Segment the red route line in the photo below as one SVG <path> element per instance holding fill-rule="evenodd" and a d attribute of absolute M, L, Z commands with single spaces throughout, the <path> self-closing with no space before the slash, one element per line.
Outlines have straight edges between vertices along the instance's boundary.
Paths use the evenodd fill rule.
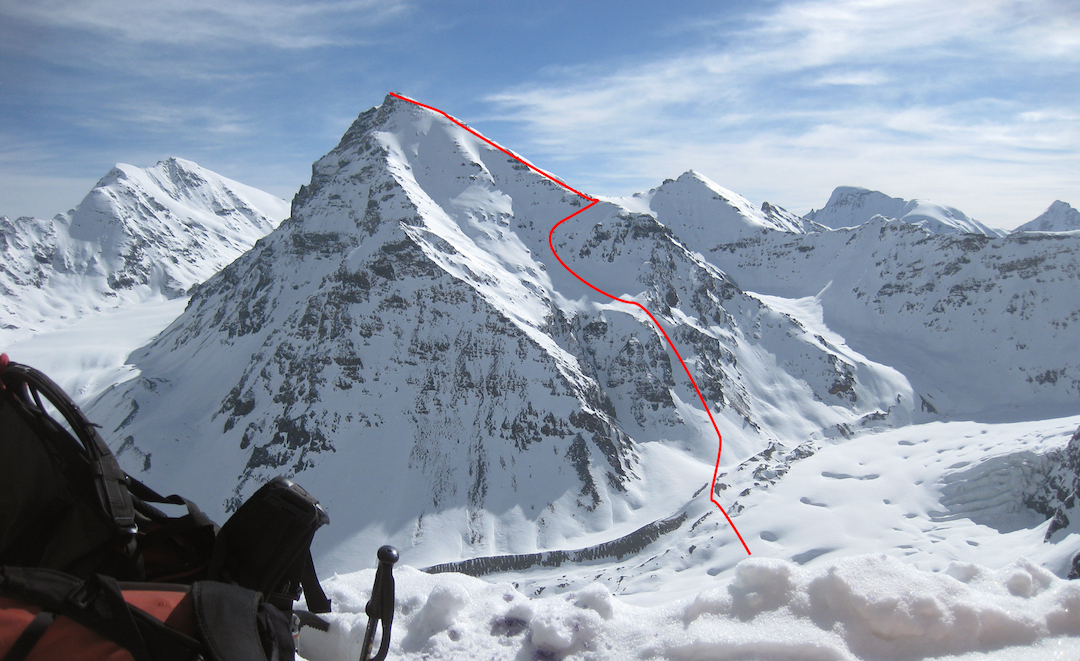
<path fill-rule="evenodd" d="M 553 242 L 553 234 L 559 226 L 597 204 L 600 201 L 578 191 L 544 171 L 527 162 L 520 157 L 492 141 L 445 112 L 390 91 L 391 96 L 416 105 L 441 115 L 491 146 L 525 165 L 537 173 L 590 202 L 590 204 L 562 219 L 552 227 L 549 233 L 549 245 L 553 254 L 562 266 L 583 284 L 606 297 L 619 302 L 637 307 L 644 312 L 660 331 L 682 366 L 702 404 L 718 437 L 718 452 L 710 489 L 710 501 L 721 511 L 749 556 L 751 553 L 745 541 L 730 517 L 715 497 L 715 485 L 717 479 L 722 449 L 722 436 L 710 408 L 700 390 L 688 367 L 672 341 L 659 322 L 647 308 L 635 301 L 622 299 L 600 289 L 580 276 L 563 261 L 555 249 Z"/>

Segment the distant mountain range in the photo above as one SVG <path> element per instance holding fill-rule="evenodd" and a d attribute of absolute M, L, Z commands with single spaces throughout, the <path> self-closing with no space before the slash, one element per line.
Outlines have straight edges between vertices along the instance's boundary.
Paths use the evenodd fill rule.
<path fill-rule="evenodd" d="M 584 207 L 583 199 L 437 113 L 389 96 L 382 105 L 362 113 L 285 210 L 282 202 L 174 158 L 144 170 L 118 165 L 73 212 L 50 221 L 2 219 L 4 321 L 9 334 L 38 332 L 54 319 L 161 297 L 191 297 L 186 310 L 152 342 L 130 355 L 133 377 L 103 393 L 88 408 L 127 469 L 161 490 L 192 494 L 219 520 L 272 474 L 293 475 L 326 504 L 334 524 L 315 541 L 323 568 L 354 569 L 386 540 L 397 544 L 410 564 L 507 573 L 541 591 L 602 579 L 617 592 L 648 591 L 652 575 L 686 586 L 726 571 L 746 554 L 707 497 L 711 487 L 747 535 L 751 550 L 804 563 L 877 544 L 943 558 L 920 541 L 965 522 L 994 528 L 979 544 L 946 544 L 951 559 L 982 559 L 1016 546 L 1064 576 L 1080 544 L 1068 524 L 1075 467 L 1069 444 L 1080 409 L 1080 239 L 1076 211 L 1062 201 L 1012 234 L 990 228 L 955 209 L 851 187 L 836 188 L 825 208 L 800 217 L 768 202 L 758 206 L 692 171 L 632 197 L 605 197 L 560 227 L 550 240 L 566 264 L 602 290 L 648 307 L 681 352 L 724 434 L 720 481 L 710 487 L 718 440 L 692 386 L 658 330 L 642 312 L 591 291 L 560 266 L 547 243 L 552 225 Z M 859 499 L 875 516 L 855 527 L 845 496 Z M 974 495 L 956 484 L 981 485 Z"/>
<path fill-rule="evenodd" d="M 897 220 L 920 227 L 934 234 L 979 234 L 992 237 L 1004 236 L 1007 232 L 987 226 L 969 217 L 959 210 L 924 200 L 906 200 L 889 197 L 880 192 L 854 187 L 837 187 L 825 207 L 807 214 L 806 218 L 833 229 L 859 226 L 877 216 Z"/>

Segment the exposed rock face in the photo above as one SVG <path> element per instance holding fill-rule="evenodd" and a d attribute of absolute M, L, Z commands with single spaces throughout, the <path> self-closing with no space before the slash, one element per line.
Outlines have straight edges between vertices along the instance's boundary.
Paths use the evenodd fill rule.
<path fill-rule="evenodd" d="M 1046 453 L 1041 462 L 1032 462 L 1035 468 L 1029 472 L 1038 476 L 1037 482 L 1034 488 L 1028 488 L 1024 496 L 1024 505 L 1052 521 L 1045 534 L 1045 541 L 1051 541 L 1058 532 L 1080 522 L 1080 513 L 1077 509 L 1080 504 L 1077 500 L 1080 495 L 1080 429 L 1077 429 L 1065 447 Z M 1070 578 L 1079 578 L 1071 573 Z M 1074 574 L 1077 569 L 1074 561 Z"/>

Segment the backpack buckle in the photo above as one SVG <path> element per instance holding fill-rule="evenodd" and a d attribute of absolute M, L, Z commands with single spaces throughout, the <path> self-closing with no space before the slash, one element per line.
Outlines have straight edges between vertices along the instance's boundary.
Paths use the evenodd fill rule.
<path fill-rule="evenodd" d="M 100 590 L 96 575 L 95 574 L 83 581 L 72 589 L 65 598 L 65 602 L 74 606 L 80 610 L 84 610 L 93 603 L 97 597 Z"/>

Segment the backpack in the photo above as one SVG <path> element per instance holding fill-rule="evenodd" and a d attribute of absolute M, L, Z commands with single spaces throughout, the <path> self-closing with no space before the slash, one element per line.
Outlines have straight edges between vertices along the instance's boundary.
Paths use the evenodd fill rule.
<path fill-rule="evenodd" d="M 163 650 L 207 647 L 210 659 L 293 659 L 292 636 L 281 635 L 304 624 L 325 630 L 329 625 L 315 614 L 330 612 L 331 606 L 316 577 L 309 548 L 315 531 L 330 520 L 318 501 L 296 484 L 279 476 L 259 489 L 219 528 L 192 502 L 179 496 L 162 496 L 122 471 L 94 426 L 60 387 L 34 368 L 7 361 L 6 354 L 0 356 L 0 505 L 0 565 L 5 565 L 0 583 L 0 654 L 35 653 L 35 644 L 50 645 L 72 631 L 94 636 L 146 661 L 190 657 L 165 654 Z M 376 620 L 382 624 L 384 642 L 376 659 L 385 657 L 393 611 L 393 581 L 389 571 L 398 554 L 390 547 L 383 548 L 371 602 L 368 606 L 370 635 Z M 181 505 L 188 513 L 179 517 L 168 517 L 153 504 Z M 174 608 L 152 613 L 139 604 L 174 604 Z M 293 612 L 293 603 L 303 592 L 309 610 Z M 184 624 L 193 617 L 197 627 Z"/>
<path fill-rule="evenodd" d="M 283 613 L 263 600 L 261 594 L 234 585 L 202 580 L 189 585 L 119 583 L 111 577 L 95 574 L 83 580 L 53 569 L 4 567 L 0 569 L 0 654 L 3 661 L 30 661 L 52 659 L 70 661 L 106 659 L 113 661 L 224 661 L 281 661 L 295 657 L 291 625 Z"/>

